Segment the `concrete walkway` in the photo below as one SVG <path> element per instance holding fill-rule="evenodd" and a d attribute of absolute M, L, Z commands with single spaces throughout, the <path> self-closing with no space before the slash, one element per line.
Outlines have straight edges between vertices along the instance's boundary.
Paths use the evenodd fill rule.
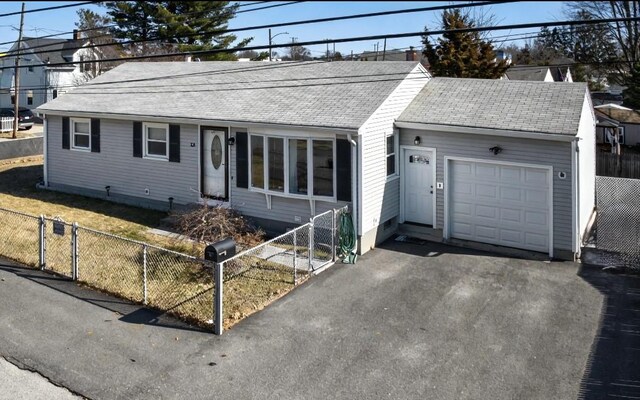
<path fill-rule="evenodd" d="M 25 400 L 76 400 L 81 398 L 74 395 L 66 389 L 56 386 L 37 373 L 21 369 L 1 358 L 0 359 L 0 399 Z"/>
<path fill-rule="evenodd" d="M 585 372 L 592 361 L 591 350 L 598 333 L 604 294 L 578 273 L 577 264 L 533 262 L 471 253 L 434 244 L 419 246 L 393 242 L 360 258 L 357 265 L 336 265 L 262 311 L 245 320 L 220 337 L 192 329 L 173 320 L 48 275 L 14 266 L 0 266 L 0 354 L 85 397 L 99 399 L 133 398 L 300 399 L 405 399 L 526 398 L 530 399 L 575 398 L 584 391 Z"/>

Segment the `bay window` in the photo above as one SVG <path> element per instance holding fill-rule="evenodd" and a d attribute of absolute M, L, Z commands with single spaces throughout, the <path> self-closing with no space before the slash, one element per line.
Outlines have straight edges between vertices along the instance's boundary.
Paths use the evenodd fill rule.
<path fill-rule="evenodd" d="M 318 198 L 333 200 L 336 192 L 335 159 L 335 141 L 331 139 L 288 138 L 251 134 L 250 139 L 250 186 L 251 190 L 288 197 L 303 198 Z"/>

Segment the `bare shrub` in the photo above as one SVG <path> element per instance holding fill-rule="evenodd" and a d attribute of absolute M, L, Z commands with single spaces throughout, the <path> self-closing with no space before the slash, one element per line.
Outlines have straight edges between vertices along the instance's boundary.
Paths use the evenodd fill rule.
<path fill-rule="evenodd" d="M 203 205 L 187 211 L 174 212 L 173 216 L 175 219 L 175 229 L 181 234 L 201 243 L 206 242 L 213 243 L 229 237 L 233 238 L 240 248 L 249 248 L 263 242 L 265 233 L 251 224 L 246 218 L 236 211 L 231 209 L 220 206 L 213 206 Z"/>

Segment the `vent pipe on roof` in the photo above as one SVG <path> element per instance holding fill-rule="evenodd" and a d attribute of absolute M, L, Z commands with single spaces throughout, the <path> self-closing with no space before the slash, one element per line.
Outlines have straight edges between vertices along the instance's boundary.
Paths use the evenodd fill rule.
<path fill-rule="evenodd" d="M 73 40 L 79 40 L 79 33 L 77 29 L 74 29 L 73 32 Z"/>

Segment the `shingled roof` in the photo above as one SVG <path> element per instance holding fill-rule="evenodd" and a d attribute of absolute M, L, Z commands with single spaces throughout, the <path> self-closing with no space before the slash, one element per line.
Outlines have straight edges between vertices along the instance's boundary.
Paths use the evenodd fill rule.
<path fill-rule="evenodd" d="M 139 62 L 124 64 L 38 108 L 42 113 L 71 112 L 106 115 L 110 114 L 278 124 L 287 125 L 359 129 L 404 79 L 424 79 L 423 73 L 409 74 L 418 66 L 418 62 L 386 62 L 382 63 L 348 62 L 241 63 L 235 62 Z"/>
<path fill-rule="evenodd" d="M 37 56 L 43 63 L 64 63 L 70 61 L 64 57 L 71 57 L 78 47 L 84 43 L 84 40 L 63 39 L 37 38 L 25 37 L 22 42 L 29 48 L 33 48 L 33 51 L 38 53 Z"/>
<path fill-rule="evenodd" d="M 399 118 L 398 121 L 426 124 L 519 131 L 553 134 L 576 135 L 587 91 L 587 83 L 538 82 L 449 78 L 432 78 Z"/>

